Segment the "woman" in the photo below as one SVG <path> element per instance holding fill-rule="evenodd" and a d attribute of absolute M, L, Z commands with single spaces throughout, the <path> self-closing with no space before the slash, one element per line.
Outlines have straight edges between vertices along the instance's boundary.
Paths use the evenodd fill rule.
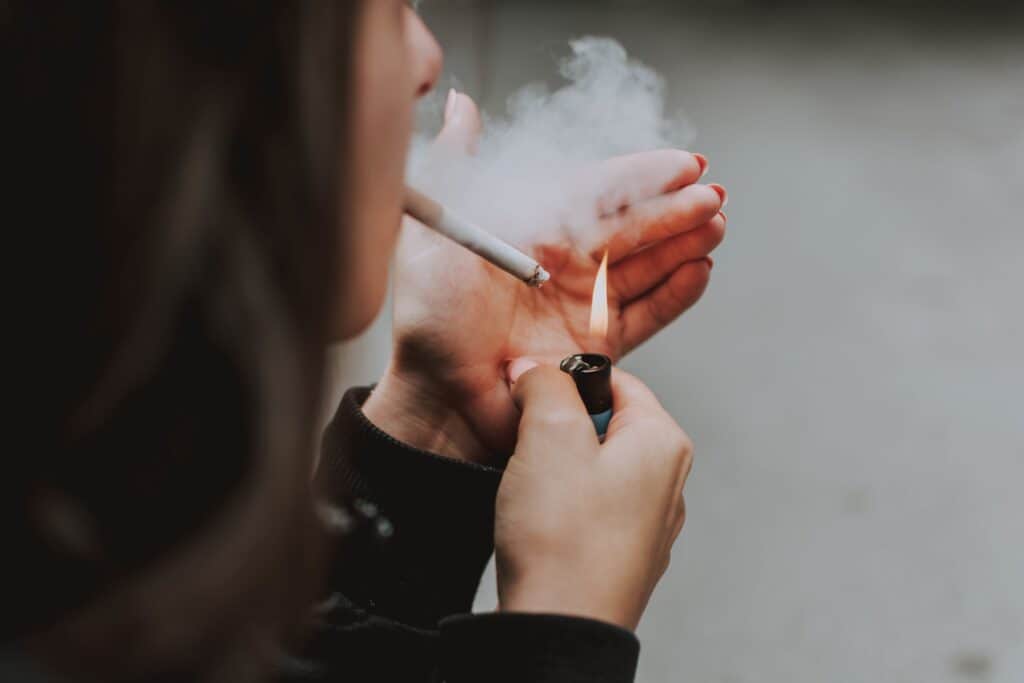
<path fill-rule="evenodd" d="M 535 246 L 555 280 L 538 294 L 410 223 L 398 250 L 394 356 L 378 388 L 349 391 L 325 435 L 315 488 L 308 483 L 326 343 L 359 334 L 380 309 L 401 220 L 404 167 L 415 100 L 431 90 L 440 70 L 441 52 L 416 15 L 400 0 L 311 1 L 291 3 L 10 3 L 3 18 L 16 117 L 10 157 L 24 188 L 12 200 L 31 217 L 17 254 L 45 255 L 51 277 L 35 277 L 31 306 L 16 319 L 31 333 L 10 387 L 22 404 L 11 443 L 31 443 L 42 458 L 14 458 L 2 486 L 10 542 L 4 591 L 3 680 L 266 680 L 277 673 L 289 680 L 476 681 L 631 681 L 639 648 L 633 633 L 684 520 L 682 491 L 691 463 L 691 442 L 643 385 L 623 372 L 614 373 L 615 419 L 602 446 L 571 383 L 551 362 L 580 349 L 596 260 L 591 251 L 555 238 Z M 645 178 L 646 197 L 594 226 L 593 242 L 611 249 L 612 324 L 605 351 L 617 357 L 641 343 L 699 299 L 724 230 L 723 188 L 696 184 L 707 164 L 699 155 L 669 151 L 613 160 L 598 170 L 606 187 L 593 200 L 606 203 L 624 179 Z M 471 151 L 480 120 L 471 99 L 453 94 L 439 143 Z M 468 615 L 473 594 L 491 549 L 497 552 L 500 607 L 494 615 Z"/>

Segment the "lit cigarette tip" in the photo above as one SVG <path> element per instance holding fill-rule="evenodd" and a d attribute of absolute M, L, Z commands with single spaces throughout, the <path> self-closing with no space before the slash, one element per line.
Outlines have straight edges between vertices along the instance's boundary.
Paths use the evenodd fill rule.
<path fill-rule="evenodd" d="M 550 275 L 542 266 L 538 265 L 534 275 L 527 283 L 530 287 L 539 288 L 551 279 Z"/>

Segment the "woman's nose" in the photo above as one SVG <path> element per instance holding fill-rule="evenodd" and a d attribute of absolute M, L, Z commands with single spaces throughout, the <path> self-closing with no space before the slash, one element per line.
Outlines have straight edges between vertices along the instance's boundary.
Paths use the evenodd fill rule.
<path fill-rule="evenodd" d="M 422 97 L 431 91 L 437 83 L 443 68 L 443 51 L 435 38 L 417 13 L 410 8 L 407 12 L 408 24 L 406 33 L 414 69 L 414 79 L 416 97 Z"/>

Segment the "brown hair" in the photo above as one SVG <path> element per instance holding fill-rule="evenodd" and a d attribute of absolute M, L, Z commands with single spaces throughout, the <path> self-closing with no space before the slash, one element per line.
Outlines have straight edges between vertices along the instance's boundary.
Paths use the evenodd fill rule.
<path fill-rule="evenodd" d="M 16 251 L 33 271 L 16 272 L 33 290 L 25 310 L 15 313 L 21 367 L 8 387 L 22 402 L 12 441 L 31 438 L 32 456 L 10 457 L 0 490 L 13 545 L 5 549 L 12 578 L 3 582 L 3 637 L 30 643 L 68 670 L 108 680 L 167 677 L 247 680 L 259 675 L 316 590 L 320 551 L 309 486 L 324 347 L 335 304 L 333 275 L 338 258 L 347 121 L 358 1 L 306 0 L 301 2 L 130 0 L 85 3 L 24 0 L 0 6 L 15 123 L 4 133 L 14 137 L 8 162 L 19 175 L 21 209 L 30 209 Z"/>

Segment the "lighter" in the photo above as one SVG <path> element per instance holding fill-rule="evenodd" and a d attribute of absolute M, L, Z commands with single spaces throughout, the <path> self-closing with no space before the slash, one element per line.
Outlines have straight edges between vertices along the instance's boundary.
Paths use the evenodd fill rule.
<path fill-rule="evenodd" d="M 611 383 L 612 360 L 608 357 L 598 354 L 576 354 L 563 360 L 560 369 L 570 375 L 573 379 L 599 437 L 603 441 L 613 414 L 613 405 Z"/>

